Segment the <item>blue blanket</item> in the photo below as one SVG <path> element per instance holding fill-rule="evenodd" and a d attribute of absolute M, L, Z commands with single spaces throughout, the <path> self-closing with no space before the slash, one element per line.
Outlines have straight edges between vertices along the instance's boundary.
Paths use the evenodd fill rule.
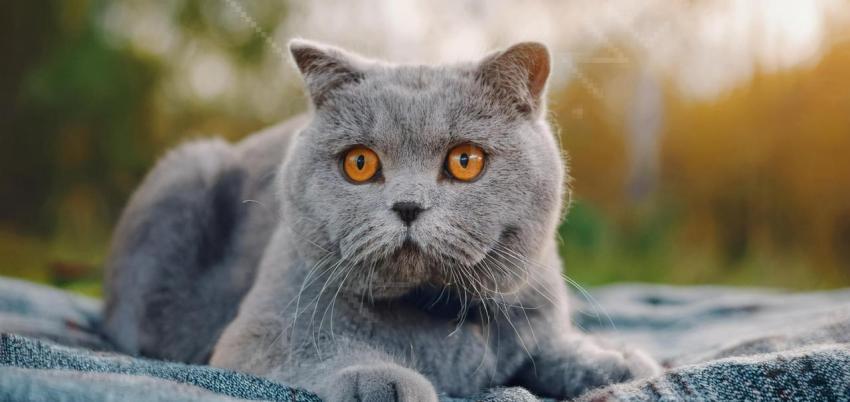
<path fill-rule="evenodd" d="M 850 290 L 801 294 L 759 290 L 712 287 L 676 287 L 637 285 L 619 285 L 596 289 L 589 298 L 577 298 L 574 321 L 584 329 L 616 342 L 625 342 L 645 349 L 662 361 L 668 369 L 662 376 L 593 390 L 579 400 L 850 400 Z M 315 401 L 319 399 L 308 392 L 249 375 L 211 368 L 137 358 L 118 354 L 96 332 L 99 316 L 99 301 L 8 278 L 0 280 L 0 372 L 0 401 L 129 401 L 225 401 L 242 400 Z M 494 401 L 534 401 L 534 397 L 521 388 L 490 389 L 475 400 Z"/>

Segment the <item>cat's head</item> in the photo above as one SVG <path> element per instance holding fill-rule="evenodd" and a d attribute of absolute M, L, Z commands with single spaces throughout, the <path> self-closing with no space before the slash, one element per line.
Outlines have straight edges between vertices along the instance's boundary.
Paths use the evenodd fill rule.
<path fill-rule="evenodd" d="M 552 239 L 559 219 L 565 171 L 558 145 L 545 119 L 545 87 L 551 69 L 548 50 L 539 43 L 522 43 L 492 54 L 475 63 L 437 66 L 393 65 L 371 61 L 328 46 L 298 40 L 290 43 L 292 56 L 305 81 L 314 110 L 311 122 L 297 136 L 279 176 L 285 223 L 291 227 L 300 251 L 319 263 L 317 271 L 336 276 L 343 290 L 382 298 L 398 296 L 420 286 L 448 286 L 477 293 L 513 291 L 527 282 L 528 270 L 541 269 L 530 263 Z"/>

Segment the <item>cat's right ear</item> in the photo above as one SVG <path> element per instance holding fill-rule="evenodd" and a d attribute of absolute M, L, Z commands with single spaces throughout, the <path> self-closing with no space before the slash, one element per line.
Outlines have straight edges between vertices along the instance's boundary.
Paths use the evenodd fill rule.
<path fill-rule="evenodd" d="M 508 102 L 517 109 L 520 113 L 537 117 L 545 106 L 545 94 L 546 84 L 550 74 L 551 64 L 549 51 L 545 45 L 535 42 L 522 42 L 514 45 L 503 51 L 497 52 L 484 59 L 479 66 L 477 74 L 480 81 L 494 89 L 496 95 L 501 101 Z"/>
<path fill-rule="evenodd" d="M 289 42 L 289 49 L 294 62 L 301 73 L 312 101 L 318 109 L 325 102 L 333 91 L 345 85 L 360 81 L 363 76 L 362 62 L 356 57 L 336 48 L 300 39 L 294 39 Z"/>

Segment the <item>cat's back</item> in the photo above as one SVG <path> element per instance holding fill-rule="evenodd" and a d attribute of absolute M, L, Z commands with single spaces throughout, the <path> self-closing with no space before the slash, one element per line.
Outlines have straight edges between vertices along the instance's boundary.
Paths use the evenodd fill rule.
<path fill-rule="evenodd" d="M 234 317 L 240 301 L 252 284 L 258 263 L 274 227 L 280 223 L 274 183 L 277 170 L 286 153 L 291 138 L 306 121 L 304 115 L 253 134 L 233 145 L 219 139 L 197 140 L 182 145 L 167 153 L 156 165 L 131 197 L 113 234 L 110 256 L 107 262 L 106 307 L 103 331 L 123 352 L 198 364 L 205 362 L 223 327 Z"/>

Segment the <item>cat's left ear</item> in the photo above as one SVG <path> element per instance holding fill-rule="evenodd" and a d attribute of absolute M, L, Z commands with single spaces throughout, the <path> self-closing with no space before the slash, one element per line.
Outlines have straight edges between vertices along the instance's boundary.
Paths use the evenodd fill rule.
<path fill-rule="evenodd" d="M 300 39 L 294 39 L 289 42 L 289 49 L 295 63 L 302 75 L 311 99 L 317 108 L 324 104 L 333 91 L 345 85 L 358 82 L 363 78 L 364 62 L 359 58 L 340 49 Z"/>
<path fill-rule="evenodd" d="M 550 71 L 550 54 L 545 45 L 535 42 L 524 42 L 512 46 L 507 49 L 488 56 L 480 64 L 477 71 L 478 79 L 495 90 L 495 95 L 502 100 L 509 102 L 521 113 L 536 118 L 545 105 L 544 95 Z"/>

